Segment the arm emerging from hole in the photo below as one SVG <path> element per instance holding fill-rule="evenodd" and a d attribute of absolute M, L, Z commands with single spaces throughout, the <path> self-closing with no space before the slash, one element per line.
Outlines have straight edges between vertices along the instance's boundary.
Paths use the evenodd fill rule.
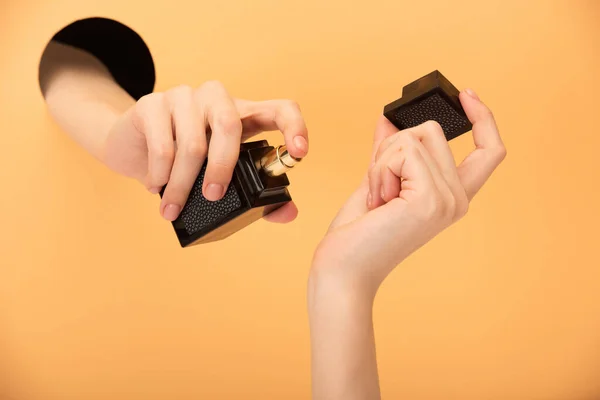
<path fill-rule="evenodd" d="M 116 80 L 103 62 L 88 52 L 54 41 L 49 44 L 42 57 L 39 74 L 41 87 L 51 115 L 63 131 L 87 151 L 115 172 L 139 181 L 150 193 L 157 194 L 164 188 L 159 213 L 170 222 L 177 219 L 205 162 L 207 166 L 202 191 L 209 201 L 220 201 L 229 185 L 238 159 L 241 142 L 265 131 L 281 130 L 290 155 L 297 158 L 306 157 L 308 150 L 308 131 L 299 107 L 291 100 L 252 101 L 233 98 L 220 82 L 209 81 L 196 88 L 180 85 L 163 92 L 148 93 L 139 99 L 133 98 Z M 297 214 L 296 206 L 291 202 L 267 216 L 269 221 L 283 223 L 293 221 Z M 122 68 L 131 68 L 124 59 Z"/>
<path fill-rule="evenodd" d="M 40 86 L 50 113 L 59 126 L 74 140 L 87 151 L 96 158 L 103 161 L 103 149 L 110 130 L 122 114 L 133 106 L 136 102 L 115 80 L 104 64 L 93 55 L 83 50 L 51 40 L 41 58 L 39 73 Z"/>

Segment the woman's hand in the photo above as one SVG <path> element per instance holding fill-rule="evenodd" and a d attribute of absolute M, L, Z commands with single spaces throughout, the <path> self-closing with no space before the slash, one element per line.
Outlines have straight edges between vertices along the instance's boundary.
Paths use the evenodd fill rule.
<path fill-rule="evenodd" d="M 89 153 L 118 173 L 139 180 L 151 193 L 157 193 L 166 185 L 160 207 L 161 214 L 168 220 L 176 219 L 185 203 L 202 166 L 208 156 L 208 162 L 203 189 L 204 197 L 214 201 L 221 198 L 230 182 L 239 153 L 240 143 L 263 131 L 280 130 L 283 134 L 290 155 L 300 158 L 306 156 L 308 149 L 308 133 L 303 117 L 297 104 L 289 100 L 275 100 L 256 102 L 232 98 L 220 82 L 210 81 L 197 88 L 180 86 L 162 93 L 149 94 L 136 101 L 115 80 L 105 65 L 92 54 L 65 44 L 50 42 L 44 53 L 40 65 L 40 84 L 50 112 L 60 127 Z M 298 214 L 295 205 L 290 202 L 267 216 L 268 221 L 289 222 Z"/>
<path fill-rule="evenodd" d="M 393 268 L 409 255 L 466 214 L 470 201 L 505 157 L 506 151 L 491 112 L 474 93 L 462 92 L 460 100 L 473 126 L 473 136 L 476 149 L 457 167 L 440 125 L 431 121 L 411 129 L 398 132 L 391 123 L 382 117 L 377 126 L 371 166 L 362 184 L 342 208 L 316 251 L 312 271 L 319 275 L 324 270 L 365 289 L 372 294 Z"/>
<path fill-rule="evenodd" d="M 137 179 L 152 193 L 157 193 L 166 185 L 160 207 L 161 216 L 171 221 L 177 218 L 186 201 L 203 164 L 208 156 L 208 162 L 203 187 L 203 194 L 208 200 L 215 201 L 221 199 L 230 182 L 239 154 L 240 143 L 263 131 L 281 130 L 291 155 L 300 158 L 306 156 L 308 149 L 308 136 L 306 126 L 298 105 L 290 100 L 276 100 L 256 102 L 231 98 L 226 89 L 219 82 L 210 81 L 195 89 L 188 86 L 180 86 L 163 93 L 152 93 L 140 99 L 119 118 L 110 131 L 103 148 L 102 161 L 116 172 Z M 270 221 L 288 222 L 296 218 L 297 210 L 292 202 L 267 216 Z"/>
<path fill-rule="evenodd" d="M 360 187 L 353 193 L 337 215 L 315 253 L 308 286 L 308 304 L 311 338 L 313 400 L 375 400 L 380 398 L 372 315 L 373 302 L 379 286 L 395 266 L 442 231 L 465 215 L 470 201 L 505 157 L 506 152 L 491 112 L 472 91 L 461 93 L 460 100 L 473 126 L 473 133 L 476 149 L 457 167 L 441 128 L 437 123 L 431 122 L 399 132 L 383 116 L 377 125 L 371 166 Z"/>

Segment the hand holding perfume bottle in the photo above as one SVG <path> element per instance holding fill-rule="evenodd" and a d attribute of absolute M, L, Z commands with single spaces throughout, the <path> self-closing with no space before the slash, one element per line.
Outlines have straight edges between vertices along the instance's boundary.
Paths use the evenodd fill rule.
<path fill-rule="evenodd" d="M 313 399 L 379 399 L 379 391 L 372 319 L 372 306 L 378 288 L 391 271 L 408 256 L 465 215 L 470 202 L 505 157 L 506 151 L 491 112 L 471 90 L 460 93 L 460 101 L 468 118 L 473 125 L 472 131 L 476 149 L 457 167 L 442 128 L 437 122 L 429 121 L 401 131 L 383 116 L 376 127 L 371 165 L 361 185 L 350 197 L 341 209 L 315 252 L 308 284 L 308 300 L 311 331 L 313 390 Z"/>
<path fill-rule="evenodd" d="M 110 71 L 100 58 L 84 50 L 52 41 L 45 50 L 40 66 L 40 84 L 51 113 L 63 130 L 87 151 L 117 173 L 137 180 L 153 194 L 161 193 L 160 215 L 170 221 L 175 221 L 181 213 L 202 169 L 204 178 L 200 190 L 204 200 L 215 202 L 223 199 L 235 173 L 242 143 L 263 131 L 281 131 L 287 151 L 292 158 L 299 159 L 306 157 L 308 150 L 308 131 L 298 104 L 290 100 L 249 101 L 232 97 L 220 82 L 209 81 L 197 87 L 181 85 L 162 92 L 148 92 L 149 87 L 139 88 L 136 78 L 126 86 L 136 86 L 136 96 L 115 80 L 113 74 L 120 71 L 135 76 L 135 71 L 130 71 L 128 62 L 116 63 Z M 292 200 L 265 216 L 270 222 L 289 222 L 297 216 L 297 210 Z"/>
<path fill-rule="evenodd" d="M 203 179 L 200 191 L 205 199 L 212 202 L 222 200 L 233 183 L 232 178 L 240 156 L 240 148 L 245 140 L 264 131 L 281 130 L 288 153 L 297 159 L 303 158 L 308 153 L 308 132 L 299 108 L 295 103 L 289 100 L 251 101 L 232 98 L 220 82 L 206 82 L 198 88 L 179 86 L 162 93 L 153 93 L 143 97 L 122 114 L 110 130 L 105 143 L 103 160 L 112 169 L 140 180 L 152 194 L 161 192 L 162 198 L 160 207 L 161 215 L 169 221 L 175 221 L 181 213 L 202 169 Z M 269 214 L 269 219 L 281 222 L 288 222 L 295 218 L 297 211 L 293 202 L 289 201 L 279 209 Z"/>

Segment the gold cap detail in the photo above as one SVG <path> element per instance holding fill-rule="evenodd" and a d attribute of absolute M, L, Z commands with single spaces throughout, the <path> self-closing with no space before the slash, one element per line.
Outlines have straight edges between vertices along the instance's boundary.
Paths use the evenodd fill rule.
<path fill-rule="evenodd" d="M 279 176 L 285 173 L 301 160 L 297 158 L 293 157 L 289 154 L 285 145 L 281 145 L 263 156 L 261 160 L 261 166 L 268 176 Z"/>

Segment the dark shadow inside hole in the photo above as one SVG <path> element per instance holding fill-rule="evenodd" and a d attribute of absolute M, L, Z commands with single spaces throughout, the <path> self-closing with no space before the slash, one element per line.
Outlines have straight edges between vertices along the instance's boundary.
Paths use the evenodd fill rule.
<path fill-rule="evenodd" d="M 94 17 L 76 21 L 59 31 L 50 41 L 74 47 L 90 53 L 106 66 L 117 83 L 136 100 L 147 94 L 152 93 L 155 83 L 155 69 L 153 59 L 148 47 L 140 35 L 130 28 L 119 22 L 105 18 Z"/>

